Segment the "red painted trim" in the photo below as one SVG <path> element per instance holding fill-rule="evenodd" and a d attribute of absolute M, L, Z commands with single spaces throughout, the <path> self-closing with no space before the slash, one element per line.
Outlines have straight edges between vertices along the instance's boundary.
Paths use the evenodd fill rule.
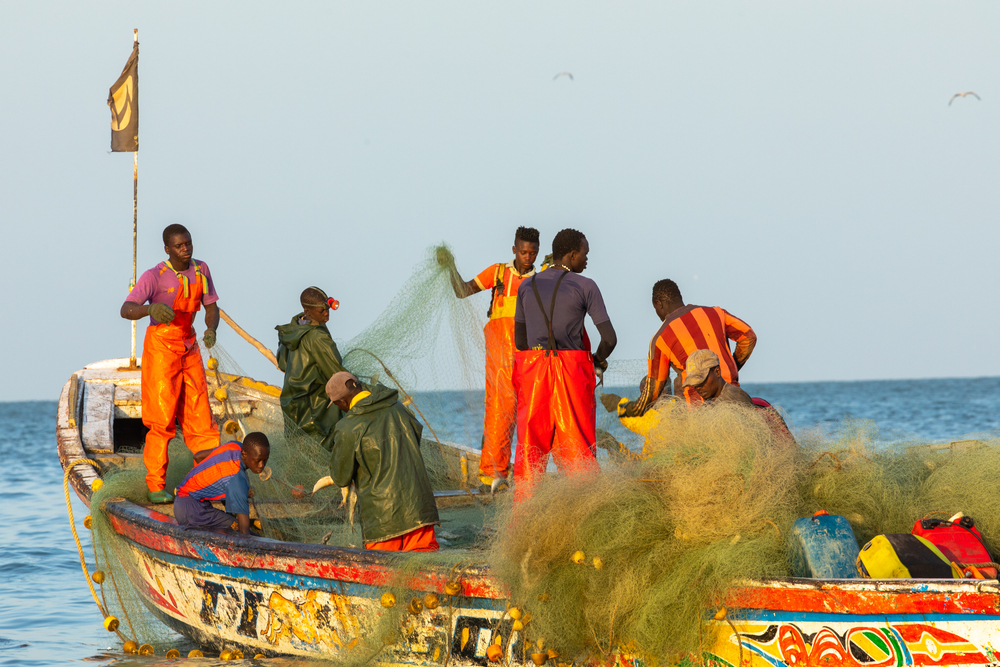
<path fill-rule="evenodd" d="M 1000 615 L 1000 599 L 996 594 L 976 591 L 946 591 L 934 592 L 858 590 L 847 590 L 829 584 L 812 589 L 796 589 L 761 586 L 734 589 L 729 592 L 724 603 L 727 608 L 734 608 L 865 615 L 873 614 L 884 615 L 938 613 L 952 613 Z"/>

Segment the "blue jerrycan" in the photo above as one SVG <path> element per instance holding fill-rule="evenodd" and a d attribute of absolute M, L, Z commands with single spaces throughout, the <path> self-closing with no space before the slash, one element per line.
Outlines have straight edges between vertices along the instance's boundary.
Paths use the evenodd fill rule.
<path fill-rule="evenodd" d="M 788 541 L 788 555 L 793 575 L 797 577 L 824 579 L 834 579 L 857 578 L 858 574 L 855 563 L 859 553 L 859 546 L 849 522 L 843 516 L 833 515 L 821 510 L 812 516 L 797 519 L 794 523 Z"/>

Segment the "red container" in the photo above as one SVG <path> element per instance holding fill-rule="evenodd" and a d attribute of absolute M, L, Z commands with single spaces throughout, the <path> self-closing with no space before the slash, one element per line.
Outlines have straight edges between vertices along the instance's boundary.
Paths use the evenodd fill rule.
<path fill-rule="evenodd" d="M 964 527 L 958 523 L 933 519 L 925 519 L 915 522 L 912 533 L 930 541 L 950 560 L 959 565 L 967 577 L 975 577 L 973 570 L 965 565 L 969 564 L 990 562 L 993 560 L 982 541 L 981 535 L 974 525 Z M 998 571 L 993 567 L 978 567 L 979 572 L 986 578 L 997 579 Z M 970 523 L 969 519 L 962 519 Z"/>

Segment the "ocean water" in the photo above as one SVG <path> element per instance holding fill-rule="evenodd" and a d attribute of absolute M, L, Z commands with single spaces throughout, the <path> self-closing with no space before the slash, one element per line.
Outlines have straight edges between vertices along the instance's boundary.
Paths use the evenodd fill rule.
<path fill-rule="evenodd" d="M 214 664 L 209 660 L 166 661 L 162 656 L 138 658 L 123 655 L 115 637 L 103 629 L 100 615 L 89 594 L 69 527 L 55 442 L 56 402 L 0 403 L 0 462 L 5 478 L 0 495 L 0 665 L 48 665 L 80 662 L 121 665 L 190 664 Z M 1000 378 L 743 385 L 746 390 L 781 407 L 793 429 L 836 428 L 846 416 L 876 421 L 883 439 L 937 441 L 997 435 L 1000 430 Z M 85 553 L 90 553 L 89 533 L 81 523 L 88 509 L 71 494 Z M 476 396 L 454 397 L 459 406 L 477 405 Z M 178 636 L 177 647 L 185 654 L 193 646 Z M 291 664 L 295 661 L 275 660 L 267 664 Z M 464 419 L 476 418 L 475 410 Z"/>

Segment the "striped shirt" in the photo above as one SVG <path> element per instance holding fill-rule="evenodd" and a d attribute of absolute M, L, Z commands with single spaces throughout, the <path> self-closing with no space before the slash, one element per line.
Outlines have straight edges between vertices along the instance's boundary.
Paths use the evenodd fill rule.
<path fill-rule="evenodd" d="M 726 382 L 738 386 L 738 370 L 748 359 L 756 343 L 756 335 L 748 324 L 721 308 L 686 305 L 668 314 L 660 328 L 650 342 L 648 357 L 648 372 L 639 398 L 626 406 L 625 416 L 641 416 L 659 396 L 668 381 L 672 366 L 682 382 L 686 376 L 685 370 L 688 356 L 697 349 L 707 349 L 716 353 L 720 360 L 721 375 Z M 729 339 L 737 343 L 735 352 L 730 352 Z"/>
<path fill-rule="evenodd" d="M 220 500 L 226 496 L 228 486 L 230 481 L 241 472 L 242 462 L 242 450 L 239 442 L 230 442 L 216 448 L 203 460 L 192 469 L 176 489 L 176 497 L 189 496 L 198 500 Z"/>

